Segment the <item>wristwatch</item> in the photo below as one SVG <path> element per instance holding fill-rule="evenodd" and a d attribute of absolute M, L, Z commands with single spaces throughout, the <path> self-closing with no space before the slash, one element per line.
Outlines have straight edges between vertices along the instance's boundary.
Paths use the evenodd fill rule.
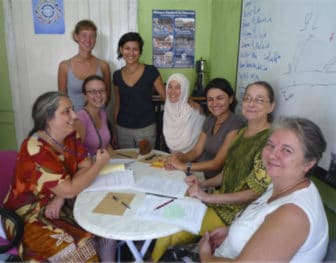
<path fill-rule="evenodd" d="M 186 170 L 186 174 L 187 176 L 191 175 L 191 170 L 192 164 L 189 160 L 186 164 L 187 169 Z"/>

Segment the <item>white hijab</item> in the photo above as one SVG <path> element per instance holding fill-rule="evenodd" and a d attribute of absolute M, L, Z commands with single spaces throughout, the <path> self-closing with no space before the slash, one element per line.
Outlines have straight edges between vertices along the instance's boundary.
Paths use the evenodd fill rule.
<path fill-rule="evenodd" d="M 166 86 L 166 99 L 164 107 L 163 124 L 163 132 L 167 145 L 171 151 L 175 151 L 186 152 L 192 149 L 195 145 L 201 132 L 205 116 L 201 114 L 198 110 L 194 109 L 188 104 L 189 92 L 189 87 L 190 85 L 188 79 L 184 75 L 179 73 L 175 73 L 169 77 Z M 179 100 L 175 103 L 171 103 L 168 97 L 168 86 L 171 80 L 177 81 L 181 87 L 181 92 Z"/>

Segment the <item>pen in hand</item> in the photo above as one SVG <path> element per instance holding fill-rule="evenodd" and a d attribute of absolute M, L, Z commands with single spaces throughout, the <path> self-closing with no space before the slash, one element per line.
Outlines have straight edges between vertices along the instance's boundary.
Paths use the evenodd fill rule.
<path fill-rule="evenodd" d="M 114 200 L 121 203 L 122 205 L 129 209 L 131 209 L 130 206 L 118 198 L 118 197 L 114 195 L 112 196 L 113 200 Z"/>
<path fill-rule="evenodd" d="M 172 198 L 174 199 L 170 199 L 170 200 L 165 202 L 158 206 L 153 209 L 156 210 L 157 210 L 169 204 L 175 200 L 177 198 Z"/>

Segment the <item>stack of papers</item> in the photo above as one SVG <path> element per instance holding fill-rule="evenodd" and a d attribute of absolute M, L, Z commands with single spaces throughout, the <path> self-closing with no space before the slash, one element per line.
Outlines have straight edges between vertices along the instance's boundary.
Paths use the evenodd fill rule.
<path fill-rule="evenodd" d="M 172 224 L 179 226 L 183 230 L 191 232 L 195 234 L 199 234 L 201 227 L 204 215 L 206 211 L 207 207 L 202 202 L 197 199 L 191 198 L 175 199 L 168 204 L 161 207 L 160 206 L 170 200 L 170 199 L 155 196 L 151 195 L 146 195 L 145 199 L 141 206 L 136 210 L 136 216 L 144 219 L 157 221 Z M 159 207 L 159 209 L 155 209 Z"/>
<path fill-rule="evenodd" d="M 148 165 L 146 163 L 147 168 L 146 173 L 144 170 L 143 174 L 147 174 L 147 176 L 143 176 L 136 179 L 133 170 L 125 169 L 125 164 L 107 164 L 102 170 L 99 176 L 97 176 L 90 186 L 83 191 L 114 191 L 120 189 L 131 189 L 136 190 L 142 192 L 147 192 L 159 194 L 179 198 L 183 198 L 188 188 L 188 186 L 184 181 L 183 177 L 177 176 L 165 176 L 161 173 L 165 172 L 159 170 L 154 168 L 148 168 Z"/>
<path fill-rule="evenodd" d="M 166 171 L 159 169 L 150 167 L 146 164 L 137 162 L 133 162 L 129 165 L 135 171 L 125 169 L 126 162 L 122 164 L 110 164 L 103 168 L 101 173 L 85 191 L 107 191 L 115 193 L 108 193 L 105 197 L 98 205 L 94 211 L 98 213 L 104 213 L 116 215 L 121 215 L 125 212 L 125 208 L 121 204 L 125 201 L 133 215 L 142 219 L 161 222 L 175 225 L 184 230 L 197 234 L 199 233 L 207 207 L 202 202 L 197 199 L 185 197 L 188 186 L 184 181 L 184 173 L 179 171 Z M 142 192 L 146 194 L 141 204 L 134 206 L 131 203 L 133 196 L 129 200 L 121 193 L 117 193 L 119 189 L 131 189 Z M 119 199 L 123 202 L 113 202 L 111 195 L 120 195 Z M 122 208 L 121 212 L 115 211 L 117 203 Z"/>

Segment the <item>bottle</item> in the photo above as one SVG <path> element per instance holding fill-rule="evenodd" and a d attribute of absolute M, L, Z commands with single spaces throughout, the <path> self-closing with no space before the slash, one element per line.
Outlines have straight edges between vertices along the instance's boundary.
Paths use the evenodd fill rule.
<path fill-rule="evenodd" d="M 204 60 L 201 56 L 201 59 L 197 61 L 196 62 L 196 74 L 197 72 L 195 87 L 193 91 L 193 96 L 198 97 L 204 96 L 204 91 L 206 84 L 208 80 L 207 79 L 206 60 Z"/>

